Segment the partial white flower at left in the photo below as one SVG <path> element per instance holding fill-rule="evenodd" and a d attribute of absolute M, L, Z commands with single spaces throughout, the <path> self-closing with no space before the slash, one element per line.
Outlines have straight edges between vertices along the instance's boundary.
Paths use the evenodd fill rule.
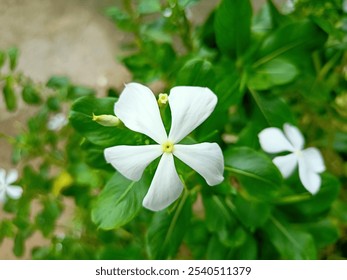
<path fill-rule="evenodd" d="M 51 116 L 47 124 L 48 131 L 49 130 L 54 131 L 58 131 L 64 127 L 68 122 L 66 117 L 63 113 L 59 113 L 55 115 Z"/>
<path fill-rule="evenodd" d="M 172 120 L 170 132 L 167 134 L 161 118 L 158 103 L 152 91 L 147 87 L 137 83 L 127 84 L 114 108 L 116 116 L 131 130 L 142 133 L 154 140 L 157 144 L 137 146 L 116 146 L 105 149 L 104 154 L 107 162 L 112 164 L 122 175 L 131 180 L 136 181 L 140 180 L 145 169 L 156 158 L 160 157 L 159 163 L 148 191 L 143 201 L 143 206 L 154 211 L 162 210 L 175 201 L 183 191 L 183 184 L 176 170 L 174 159 L 176 157 L 200 174 L 210 186 L 217 185 L 223 181 L 224 159 L 220 147 L 215 143 L 203 143 L 188 145 L 178 143 L 206 120 L 215 108 L 217 101 L 216 95 L 209 88 L 181 86 L 172 88 L 168 97 L 168 101 L 171 111 Z"/>
<path fill-rule="evenodd" d="M 273 127 L 267 128 L 261 131 L 258 136 L 260 141 L 260 145 L 264 151 L 272 154 L 287 151 L 291 153 L 282 156 L 278 156 L 273 159 L 273 163 L 277 166 L 284 178 L 288 178 L 294 171 L 297 165 L 299 169 L 299 176 L 303 185 L 311 194 L 315 194 L 319 191 L 321 184 L 321 178 L 319 174 L 325 170 L 324 162 L 320 152 L 317 148 L 311 147 L 304 150 L 304 138 L 298 128 L 287 123 L 283 125 L 284 134 L 279 128 Z"/>
<path fill-rule="evenodd" d="M 0 202 L 4 202 L 6 200 L 6 196 L 7 196 L 13 199 L 18 199 L 21 197 L 23 190 L 20 186 L 14 185 L 11 184 L 15 182 L 16 182 L 18 178 L 18 173 L 17 171 L 13 169 L 8 172 L 8 175 L 4 169 L 0 169 Z"/>

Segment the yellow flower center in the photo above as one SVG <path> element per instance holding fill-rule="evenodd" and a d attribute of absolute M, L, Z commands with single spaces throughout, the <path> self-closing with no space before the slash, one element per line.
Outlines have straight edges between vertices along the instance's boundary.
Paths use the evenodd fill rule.
<path fill-rule="evenodd" d="M 167 141 L 163 143 L 162 146 L 162 151 L 166 153 L 172 153 L 174 149 L 174 143 L 171 142 L 171 141 Z"/>

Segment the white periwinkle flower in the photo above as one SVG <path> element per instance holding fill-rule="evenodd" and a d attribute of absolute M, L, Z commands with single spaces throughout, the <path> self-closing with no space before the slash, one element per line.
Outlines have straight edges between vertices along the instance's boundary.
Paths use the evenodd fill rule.
<path fill-rule="evenodd" d="M 62 113 L 58 113 L 50 118 L 47 124 L 47 128 L 52 131 L 58 131 L 64 127 L 68 122 L 66 116 Z"/>
<path fill-rule="evenodd" d="M 273 163 L 278 167 L 284 178 L 289 177 L 293 172 L 296 166 L 298 165 L 300 179 L 304 187 L 312 194 L 316 194 L 319 190 L 321 183 L 321 179 L 319 174 L 325 170 L 325 167 L 323 159 L 318 149 L 311 147 L 303 150 L 304 144 L 304 138 L 299 129 L 287 123 L 283 125 L 284 133 L 278 128 L 273 127 L 267 128 L 261 131 L 258 136 L 259 136 L 260 144 L 263 150 L 269 153 L 276 153 L 286 151 L 292 152 L 290 154 L 273 158 Z"/>
<path fill-rule="evenodd" d="M 19 199 L 21 196 L 23 191 L 21 187 L 20 186 L 12 185 L 11 184 L 15 182 L 18 178 L 18 173 L 17 171 L 13 169 L 9 171 L 7 176 L 6 177 L 6 172 L 4 169 L 0 168 L 0 202 L 4 202 L 6 198 L 6 195 L 13 199 Z"/>
<path fill-rule="evenodd" d="M 131 130 L 145 134 L 154 140 L 158 144 L 137 146 L 116 146 L 105 149 L 104 154 L 107 162 L 112 164 L 121 174 L 131 180 L 136 181 L 140 180 L 144 170 L 152 161 L 161 156 L 158 166 L 148 191 L 143 201 L 143 206 L 154 211 L 162 210 L 176 200 L 180 195 L 183 189 L 183 185 L 177 173 L 174 162 L 174 155 L 201 175 L 210 186 L 217 185 L 223 181 L 224 161 L 222 151 L 216 143 L 204 143 L 189 145 L 177 144 L 208 118 L 214 109 L 218 99 L 213 92 L 207 88 L 182 86 L 172 88 L 168 97 L 168 102 L 171 110 L 172 120 L 170 132 L 167 136 L 161 117 L 157 101 L 152 91 L 147 87 L 137 83 L 127 84 L 114 108 L 116 116 Z"/>

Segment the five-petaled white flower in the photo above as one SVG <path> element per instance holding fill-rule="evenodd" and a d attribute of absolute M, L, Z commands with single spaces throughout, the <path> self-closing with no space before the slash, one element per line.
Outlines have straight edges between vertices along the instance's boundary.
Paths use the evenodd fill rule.
<path fill-rule="evenodd" d="M 159 211 L 168 206 L 178 198 L 183 190 L 183 185 L 177 173 L 173 155 L 192 168 L 202 176 L 210 186 L 217 185 L 223 181 L 224 161 L 222 152 L 217 143 L 204 143 L 188 145 L 177 144 L 209 117 L 216 105 L 217 101 L 216 95 L 209 88 L 181 86 L 172 88 L 168 100 L 172 118 L 171 129 L 168 136 L 165 130 L 161 117 L 157 101 L 152 91 L 147 87 L 137 83 L 131 83 L 126 85 L 114 107 L 115 114 L 129 129 L 146 135 L 159 144 L 136 146 L 116 146 L 105 149 L 104 154 L 107 162 L 112 164 L 122 175 L 131 180 L 136 181 L 140 180 L 144 170 L 152 161 L 161 156 L 158 166 L 148 191 L 143 201 L 143 206 L 154 211 Z"/>
<path fill-rule="evenodd" d="M 316 194 L 319 190 L 321 183 L 321 177 L 317 174 L 325 171 L 325 167 L 323 159 L 318 149 L 311 147 L 312 148 L 303 149 L 304 145 L 304 138 L 299 129 L 287 123 L 283 125 L 284 133 L 278 128 L 273 127 L 267 128 L 261 131 L 258 136 L 259 136 L 260 144 L 263 150 L 269 153 L 276 153 L 286 151 L 292 152 L 290 154 L 273 158 L 273 163 L 278 167 L 284 178 L 289 177 L 293 172 L 297 164 L 299 168 L 299 177 L 304 187 L 312 194 Z"/>
<path fill-rule="evenodd" d="M 21 187 L 20 186 L 12 185 L 11 184 L 15 182 L 18 178 L 18 173 L 17 171 L 13 169 L 9 171 L 8 175 L 6 177 L 6 172 L 4 169 L 0 169 L 0 202 L 4 202 L 6 198 L 6 195 L 12 198 L 13 199 L 19 199 L 21 196 L 23 191 Z"/>

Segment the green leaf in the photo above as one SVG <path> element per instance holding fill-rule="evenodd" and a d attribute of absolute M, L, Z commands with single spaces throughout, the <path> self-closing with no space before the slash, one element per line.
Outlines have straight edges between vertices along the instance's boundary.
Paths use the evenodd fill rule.
<path fill-rule="evenodd" d="M 274 218 L 271 218 L 268 223 L 266 223 L 263 229 L 267 235 L 268 239 L 274 246 L 278 251 L 282 259 L 306 260 L 317 259 L 317 254 L 314 242 L 312 236 L 306 232 L 295 229 L 290 225 L 278 220 Z"/>
<path fill-rule="evenodd" d="M 268 3 L 263 5 L 259 12 L 255 15 L 253 19 L 252 30 L 255 34 L 259 34 L 261 35 L 266 33 L 290 21 L 289 17 L 281 14 L 271 0 L 266 2 Z"/>
<path fill-rule="evenodd" d="M 4 238 L 9 237 L 9 238 L 13 238 L 15 230 L 15 226 L 14 226 L 12 221 L 11 220 L 7 220 L 3 219 L 0 223 L 0 244 L 2 243 Z"/>
<path fill-rule="evenodd" d="M 226 256 L 230 250 L 230 249 L 225 246 L 221 242 L 218 237 L 217 234 L 214 234 L 211 239 L 210 239 L 208 244 L 206 244 L 207 248 L 207 259 L 212 260 L 217 260 L 226 259 Z"/>
<path fill-rule="evenodd" d="M 34 88 L 32 85 L 26 85 L 28 86 L 24 86 L 22 90 L 22 97 L 24 101 L 28 104 L 39 104 L 42 102 L 41 98 L 39 94 Z"/>
<path fill-rule="evenodd" d="M 249 0 L 223 0 L 219 6 L 216 11 L 214 25 L 216 37 L 216 41 L 219 48 L 222 52 L 231 56 L 239 56 L 247 50 L 250 44 L 250 32 L 252 12 L 252 8 Z"/>
<path fill-rule="evenodd" d="M 94 168 L 103 170 L 107 170 L 109 169 L 111 171 L 115 169 L 109 164 L 105 161 L 104 154 L 104 148 L 101 147 L 93 144 L 87 140 L 81 144 L 81 148 L 82 148 L 85 154 L 84 153 L 83 161 L 87 163 L 90 166 Z"/>
<path fill-rule="evenodd" d="M 181 7 L 186 8 L 191 6 L 195 4 L 201 0 L 178 0 L 178 3 Z"/>
<path fill-rule="evenodd" d="M 120 29 L 127 31 L 133 31 L 136 27 L 135 23 L 133 21 L 129 15 L 117 7 L 115 6 L 113 7 L 111 7 L 106 10 L 106 15 L 112 19 L 117 25 Z"/>
<path fill-rule="evenodd" d="M 224 156 L 225 160 L 225 170 L 230 172 L 238 178 L 241 184 L 248 193 L 249 195 L 266 200 L 268 200 L 276 194 L 282 183 L 282 177 L 278 170 L 269 158 L 263 154 L 255 151 L 253 149 L 246 147 L 237 147 L 233 148 L 230 148 L 226 151 Z"/>
<path fill-rule="evenodd" d="M 260 66 L 253 70 L 254 72 L 250 74 L 250 77 L 248 81 L 248 86 L 253 89 L 258 90 L 266 90 L 271 88 L 275 86 L 283 85 L 292 82 L 296 78 L 299 73 L 297 67 L 288 60 L 280 58 L 276 58 L 265 63 L 260 65 Z"/>
<path fill-rule="evenodd" d="M 58 201 L 46 198 L 42 203 L 43 208 L 41 212 L 37 215 L 35 220 L 37 226 L 45 237 L 49 237 L 52 232 L 54 231 L 57 218 L 60 216 L 61 212 L 61 207 L 58 202 Z"/>
<path fill-rule="evenodd" d="M 187 197 L 187 193 L 184 193 L 178 205 L 171 213 L 165 210 L 155 213 L 147 235 L 147 247 L 150 258 L 155 259 L 162 259 L 173 258 L 176 254 L 180 246 L 186 232 L 189 228 L 192 212 L 192 204 L 191 199 Z"/>
<path fill-rule="evenodd" d="M 8 49 L 8 55 L 10 62 L 10 70 L 12 71 L 16 68 L 18 59 L 19 51 L 16 47 L 11 47 L 13 48 Z"/>
<path fill-rule="evenodd" d="M 51 111 L 56 112 L 60 110 L 61 106 L 59 98 L 58 98 L 55 96 L 52 96 L 48 97 L 48 98 L 46 102 L 48 107 Z"/>
<path fill-rule="evenodd" d="M 334 243 L 338 240 L 339 236 L 339 232 L 337 226 L 330 219 L 326 218 L 325 219 L 318 222 L 309 224 L 304 227 L 308 230 L 307 231 L 311 233 L 318 248 L 324 248 L 324 247 Z"/>
<path fill-rule="evenodd" d="M 131 144 L 135 142 L 137 134 L 125 128 L 113 127 L 105 127 L 92 120 L 92 114 L 98 115 L 107 114 L 114 115 L 114 104 L 117 99 L 115 98 L 98 98 L 86 96 L 78 99 L 73 104 L 70 112 L 69 119 L 72 125 L 77 131 L 79 133 L 94 144 L 105 147 L 109 147 L 118 144 Z"/>
<path fill-rule="evenodd" d="M 145 14 L 156 13 L 161 11 L 161 7 L 160 0 L 140 0 L 139 4 L 137 5 L 137 9 L 140 14 Z"/>
<path fill-rule="evenodd" d="M 6 53 L 5 52 L 0 50 L 0 68 L 4 65 L 6 58 Z"/>
<path fill-rule="evenodd" d="M 263 63 L 267 62 L 279 56 L 291 51 L 300 49 L 303 50 L 311 50 L 321 48 L 324 44 L 327 38 L 326 33 L 313 23 L 309 21 L 305 20 L 306 21 L 297 21 L 286 25 L 281 27 L 272 33 L 263 41 L 259 51 L 259 56 L 262 57 L 256 64 L 259 65 Z"/>
<path fill-rule="evenodd" d="M 95 91 L 93 89 L 85 87 L 79 86 L 72 86 L 68 88 L 68 93 L 67 97 L 72 100 L 74 100 L 81 97 L 87 96 L 91 96 L 95 95 Z"/>
<path fill-rule="evenodd" d="M 270 216 L 271 210 L 270 205 L 259 201 L 251 200 L 245 198 L 240 195 L 238 195 L 234 198 L 233 202 L 235 206 L 235 210 L 236 214 L 241 222 L 243 224 L 247 227 L 253 230 L 262 225 L 267 221 Z"/>
<path fill-rule="evenodd" d="M 215 76 L 211 62 L 204 59 L 193 59 L 186 62 L 184 66 L 180 69 L 177 75 L 176 85 L 202 86 L 206 86 L 209 87 L 214 81 L 214 76 Z"/>
<path fill-rule="evenodd" d="M 19 257 L 23 255 L 24 254 L 25 246 L 25 237 L 23 233 L 22 232 L 18 232 L 15 237 L 14 239 L 14 243 L 13 252 L 15 255 L 15 256 Z"/>
<path fill-rule="evenodd" d="M 252 260 L 257 258 L 257 244 L 254 238 L 249 234 L 240 226 L 235 225 L 235 226 L 229 229 L 229 231 L 223 230 L 225 231 L 214 234 L 207 245 L 207 259 L 213 259 L 217 260 L 226 259 L 234 259 L 239 260 L 248 259 Z"/>
<path fill-rule="evenodd" d="M 184 242 L 188 247 L 192 255 L 193 260 L 194 259 L 203 259 L 205 256 L 206 249 L 206 245 L 208 241 L 210 238 L 210 234 L 208 231 L 204 220 L 192 219 L 192 223 L 190 225 L 189 234 L 185 234 Z"/>
<path fill-rule="evenodd" d="M 148 185 L 146 183 L 144 178 L 137 182 L 131 181 L 122 176 L 120 173 L 115 173 L 98 196 L 92 210 L 92 219 L 94 223 L 98 225 L 98 227 L 107 230 L 121 227 L 135 218 L 135 217 L 142 208 L 142 201 L 146 193 Z"/>
<path fill-rule="evenodd" d="M 219 231 L 223 229 L 228 225 L 232 227 L 236 222 L 231 213 L 229 208 L 221 197 L 210 193 L 203 192 L 203 202 L 206 218 L 205 216 L 206 225 L 209 231 Z"/>
<path fill-rule="evenodd" d="M 296 220 L 299 219 L 303 221 L 310 220 L 314 220 L 319 217 L 327 213 L 338 196 L 340 188 L 340 183 L 337 178 L 329 174 L 322 174 L 322 184 L 320 189 L 318 193 L 307 200 L 304 200 L 299 202 L 293 203 L 283 208 L 286 212 L 291 214 Z"/>
<path fill-rule="evenodd" d="M 274 127 L 278 127 L 282 129 L 284 123 L 296 123 L 296 122 L 290 107 L 281 97 L 268 95 L 255 92 L 256 91 L 251 91 L 253 97 L 259 109 L 259 113 L 264 117 L 266 122 L 268 126 Z M 255 116 L 254 114 L 255 119 L 259 119 L 259 115 L 258 117 L 255 110 Z"/>
<path fill-rule="evenodd" d="M 69 86 L 70 82 L 69 78 L 68 78 L 64 76 L 53 76 L 47 81 L 46 86 L 53 89 L 58 89 L 65 88 Z"/>
<path fill-rule="evenodd" d="M 17 107 L 16 92 L 15 94 L 13 82 L 13 77 L 10 76 L 6 78 L 5 83 L 3 90 L 3 94 L 6 106 L 9 111 L 15 111 Z"/>

